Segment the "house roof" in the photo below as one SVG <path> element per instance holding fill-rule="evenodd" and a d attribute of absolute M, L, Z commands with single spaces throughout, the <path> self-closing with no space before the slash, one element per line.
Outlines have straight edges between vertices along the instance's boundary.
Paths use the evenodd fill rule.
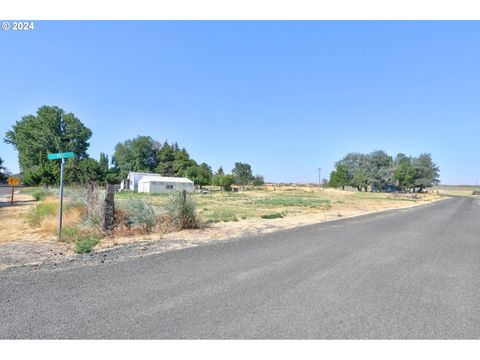
<path fill-rule="evenodd" d="M 179 183 L 189 183 L 194 184 L 192 183 L 194 182 L 187 178 L 176 177 L 172 177 L 152 176 L 144 176 L 139 180 L 139 184 L 141 181 L 142 183 L 149 182 L 160 182 Z"/>

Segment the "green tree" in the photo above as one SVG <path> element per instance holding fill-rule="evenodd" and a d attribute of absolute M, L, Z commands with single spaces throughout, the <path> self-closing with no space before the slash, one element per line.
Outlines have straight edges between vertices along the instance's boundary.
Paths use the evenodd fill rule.
<path fill-rule="evenodd" d="M 74 152 L 79 160 L 88 157 L 87 151 L 92 133 L 73 113 L 67 113 L 62 109 L 56 106 L 42 106 L 37 111 L 36 115 L 28 115 L 23 117 L 5 134 L 4 142 L 13 145 L 18 152 L 20 169 L 23 174 L 23 182 L 28 185 L 36 185 L 43 184 L 50 185 L 59 183 L 59 162 L 48 161 L 47 153 L 68 152 Z"/>
<path fill-rule="evenodd" d="M 367 183 L 373 191 L 375 189 L 379 190 L 383 189 L 390 183 L 391 177 L 392 167 L 393 161 L 392 157 L 388 155 L 385 151 L 378 150 L 369 154 L 364 157 L 365 161 L 364 165 L 364 172 L 367 179 Z"/>
<path fill-rule="evenodd" d="M 404 153 L 399 153 L 394 160 L 393 164 L 392 181 L 398 187 L 404 190 L 408 190 L 412 188 L 414 184 L 415 174 L 415 169 L 413 166 L 411 157 L 407 157 Z"/>
<path fill-rule="evenodd" d="M 413 182 L 414 187 L 414 191 L 422 192 L 425 188 L 430 187 L 439 183 L 439 168 L 433 161 L 431 155 L 432 154 L 424 153 L 417 158 L 413 159 L 413 166 L 415 170 L 415 178 Z"/>
<path fill-rule="evenodd" d="M 155 141 L 149 136 L 138 136 L 135 138 L 119 143 L 115 146 L 114 158 L 115 164 L 119 169 L 121 178 L 126 178 L 129 172 L 133 171 L 138 172 L 154 172 L 158 164 L 157 156 L 159 148 L 159 143 Z"/>
<path fill-rule="evenodd" d="M 108 170 L 108 171 L 105 176 L 105 179 L 106 183 L 111 184 L 118 184 L 121 182 L 122 178 L 120 175 L 120 170 L 116 164 L 113 155 L 111 161 L 111 165 Z"/>
<path fill-rule="evenodd" d="M 353 175 L 353 177 L 351 181 L 351 186 L 355 187 L 358 191 L 362 191 L 363 188 L 366 192 L 368 189 L 368 178 L 365 169 L 362 167 L 358 167 L 355 171 Z"/>
<path fill-rule="evenodd" d="M 100 172 L 101 180 L 104 181 L 106 180 L 106 177 L 109 171 L 109 160 L 108 155 L 102 152 L 101 151 L 99 158 L 98 164 Z"/>
<path fill-rule="evenodd" d="M 235 181 L 235 177 L 233 175 L 229 174 L 228 175 L 224 175 L 221 177 L 220 186 L 226 191 L 231 191 L 233 185 Z"/>
<path fill-rule="evenodd" d="M 257 174 L 254 178 L 252 182 L 253 185 L 256 186 L 261 186 L 265 184 L 264 177 L 261 175 Z"/>
<path fill-rule="evenodd" d="M 157 156 L 158 160 L 158 165 L 155 171 L 163 176 L 174 176 L 175 174 L 174 168 L 174 164 L 176 152 L 174 146 L 169 145 L 166 140 L 159 151 Z"/>
<path fill-rule="evenodd" d="M 252 174 L 252 170 L 250 165 L 247 163 L 236 162 L 234 165 L 234 169 L 232 171 L 235 180 L 235 184 L 242 185 L 246 185 L 250 183 L 254 178 Z"/>
<path fill-rule="evenodd" d="M 348 172 L 348 168 L 346 164 L 338 164 L 335 169 L 335 170 L 331 172 L 330 177 L 328 184 L 329 187 L 333 187 L 336 188 L 340 187 L 344 190 L 346 186 L 350 185 L 350 181 Z"/>
<path fill-rule="evenodd" d="M 200 188 L 203 186 L 212 184 L 212 180 L 213 176 L 212 172 L 211 167 L 206 164 L 207 163 L 203 163 L 199 165 L 193 165 L 186 169 L 186 177 L 193 181 L 195 184 L 200 186 Z"/>
<path fill-rule="evenodd" d="M 65 169 L 65 182 L 69 184 L 79 184 L 98 183 L 102 183 L 105 181 L 102 177 L 102 171 L 96 159 L 90 158 L 85 158 L 80 160 L 76 159 L 68 159 Z"/>
<path fill-rule="evenodd" d="M 198 164 L 194 161 L 194 160 L 190 158 L 189 154 L 184 147 L 181 151 L 180 149 L 179 151 L 178 144 L 174 144 L 175 157 L 173 163 L 173 167 L 174 175 L 177 176 L 182 177 L 186 176 L 186 170 L 190 167 L 191 167 Z"/>

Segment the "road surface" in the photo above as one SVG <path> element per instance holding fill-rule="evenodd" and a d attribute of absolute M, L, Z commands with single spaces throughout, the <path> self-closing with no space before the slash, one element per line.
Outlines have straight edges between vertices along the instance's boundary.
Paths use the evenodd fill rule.
<path fill-rule="evenodd" d="M 158 338 L 218 339 L 222 338 L 287 339 L 435 339 L 454 338 L 467 339 L 480 338 L 480 201 L 472 198 L 453 198 L 428 205 L 293 229 L 262 236 L 219 243 L 149 256 L 121 262 L 54 271 L 0 272 L 0 338 Z"/>

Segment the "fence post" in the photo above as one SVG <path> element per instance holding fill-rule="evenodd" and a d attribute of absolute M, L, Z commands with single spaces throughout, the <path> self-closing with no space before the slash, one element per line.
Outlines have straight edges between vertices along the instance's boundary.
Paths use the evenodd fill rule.
<path fill-rule="evenodd" d="M 114 213 L 115 203 L 114 199 L 115 195 L 115 186 L 111 184 L 107 184 L 104 205 L 102 223 L 102 230 L 107 232 L 112 230 L 114 223 Z"/>

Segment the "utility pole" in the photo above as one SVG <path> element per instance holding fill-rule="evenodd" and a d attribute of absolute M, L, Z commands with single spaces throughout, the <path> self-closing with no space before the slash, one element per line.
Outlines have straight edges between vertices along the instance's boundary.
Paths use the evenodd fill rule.
<path fill-rule="evenodd" d="M 318 168 L 319 178 L 319 189 L 321 186 L 321 168 Z"/>

